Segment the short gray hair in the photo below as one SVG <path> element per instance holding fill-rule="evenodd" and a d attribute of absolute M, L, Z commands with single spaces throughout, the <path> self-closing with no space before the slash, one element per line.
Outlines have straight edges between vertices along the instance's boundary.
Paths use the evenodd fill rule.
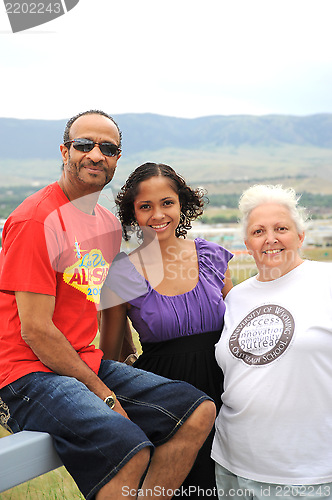
<path fill-rule="evenodd" d="M 81 112 L 72 117 L 67 121 L 64 132 L 63 137 L 63 142 L 64 144 L 70 140 L 70 130 L 73 124 L 76 120 L 82 116 L 89 115 L 97 114 L 98 115 L 104 116 L 114 123 L 118 131 L 119 137 L 119 143 L 118 145 L 121 149 L 122 145 L 122 133 L 118 125 L 112 116 L 105 112 L 101 110 L 92 109 L 87 111 Z"/>
<path fill-rule="evenodd" d="M 308 217 L 306 209 L 298 205 L 300 196 L 297 196 L 295 190 L 292 188 L 283 188 L 282 185 L 269 185 L 257 184 L 244 191 L 239 200 L 240 220 L 242 227 L 244 237 L 246 237 L 249 216 L 253 209 L 265 203 L 275 203 L 285 206 L 289 211 L 299 234 L 303 233 L 305 230 Z"/>

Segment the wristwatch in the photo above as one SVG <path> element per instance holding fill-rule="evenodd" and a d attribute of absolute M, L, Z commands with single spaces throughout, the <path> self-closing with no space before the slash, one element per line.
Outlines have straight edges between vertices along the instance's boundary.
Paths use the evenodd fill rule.
<path fill-rule="evenodd" d="M 104 400 L 104 401 L 109 408 L 112 409 L 114 408 L 116 401 L 116 397 L 114 393 L 111 395 L 107 396 Z"/>

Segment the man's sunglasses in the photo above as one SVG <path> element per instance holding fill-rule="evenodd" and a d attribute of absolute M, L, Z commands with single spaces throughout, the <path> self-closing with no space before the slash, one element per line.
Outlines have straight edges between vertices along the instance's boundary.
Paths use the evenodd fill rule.
<path fill-rule="evenodd" d="M 64 142 L 65 146 L 72 144 L 74 148 L 79 151 L 86 153 L 92 151 L 96 145 L 98 145 L 102 154 L 111 157 L 116 156 L 120 154 L 121 150 L 118 146 L 112 143 L 106 142 L 101 143 L 95 142 L 91 140 L 82 138 L 72 140 Z"/>

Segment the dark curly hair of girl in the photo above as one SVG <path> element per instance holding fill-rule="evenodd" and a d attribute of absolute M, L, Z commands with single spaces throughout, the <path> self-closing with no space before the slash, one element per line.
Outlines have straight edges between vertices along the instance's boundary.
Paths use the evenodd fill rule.
<path fill-rule="evenodd" d="M 139 166 L 131 173 L 126 182 L 119 192 L 115 201 L 118 208 L 118 215 L 122 225 L 124 239 L 128 242 L 131 233 L 138 232 L 138 236 L 141 240 L 143 236 L 139 233 L 140 229 L 135 219 L 134 202 L 139 190 L 140 183 L 152 177 L 159 176 L 167 177 L 178 196 L 181 208 L 180 222 L 176 230 L 176 236 L 185 238 L 188 230 L 192 227 L 191 222 L 203 214 L 204 200 L 204 191 L 198 188 L 194 190 L 187 185 L 185 180 L 168 165 L 148 162 Z"/>

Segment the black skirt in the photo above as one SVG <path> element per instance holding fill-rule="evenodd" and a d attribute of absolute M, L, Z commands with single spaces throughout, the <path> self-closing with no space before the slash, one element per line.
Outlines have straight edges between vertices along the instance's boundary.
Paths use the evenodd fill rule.
<path fill-rule="evenodd" d="M 207 394 L 214 400 L 218 412 L 221 406 L 221 396 L 223 388 L 223 374 L 215 359 L 215 345 L 219 340 L 221 334 L 220 330 L 198 334 L 186 336 L 162 342 L 152 343 L 142 342 L 143 353 L 134 364 L 135 367 L 172 379 L 186 381 Z M 218 498 L 216 489 L 214 463 L 210 456 L 211 449 L 214 433 L 213 429 L 200 451 L 193 467 L 182 486 L 183 498 L 188 498 L 189 486 L 190 486 L 190 499 L 200 498 L 204 495 L 201 490 L 210 498 Z"/>

